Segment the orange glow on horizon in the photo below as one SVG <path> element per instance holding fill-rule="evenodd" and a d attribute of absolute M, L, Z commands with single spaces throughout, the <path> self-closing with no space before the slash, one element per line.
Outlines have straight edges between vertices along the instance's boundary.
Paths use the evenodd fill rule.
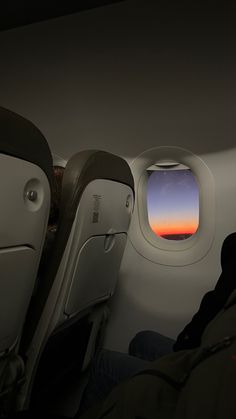
<path fill-rule="evenodd" d="M 188 234 L 193 234 L 197 231 L 198 227 L 198 222 L 194 221 L 194 222 L 185 223 L 181 223 L 173 225 L 172 224 L 166 225 L 158 225 L 150 223 L 150 225 L 152 229 L 155 233 L 156 234 L 160 236 L 169 235 Z"/>

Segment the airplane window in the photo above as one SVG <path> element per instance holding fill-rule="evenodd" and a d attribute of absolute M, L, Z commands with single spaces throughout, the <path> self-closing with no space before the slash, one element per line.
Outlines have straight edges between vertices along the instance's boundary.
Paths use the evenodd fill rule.
<path fill-rule="evenodd" d="M 208 165 L 208 156 L 198 156 L 187 150 L 173 146 L 158 146 L 145 151 L 132 161 L 131 165 L 136 187 L 136 199 L 129 234 L 130 241 L 139 254 L 155 263 L 170 266 L 187 266 L 203 258 L 210 248 L 213 242 L 216 222 L 215 217 L 215 181 Z"/>
<path fill-rule="evenodd" d="M 189 168 L 182 165 L 174 164 L 169 167 L 165 165 L 156 165 L 155 170 L 148 169 L 147 196 L 147 208 L 149 225 L 154 233 L 158 236 L 168 240 L 184 240 L 192 236 L 197 231 L 199 224 L 199 188 L 195 177 Z"/>

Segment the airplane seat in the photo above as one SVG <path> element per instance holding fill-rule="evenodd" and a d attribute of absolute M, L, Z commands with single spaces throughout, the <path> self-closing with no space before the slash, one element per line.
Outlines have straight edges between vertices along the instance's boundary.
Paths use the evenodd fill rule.
<path fill-rule="evenodd" d="M 133 207 L 133 178 L 128 164 L 121 158 L 102 151 L 77 153 L 70 161 L 65 171 L 65 181 L 63 185 L 61 214 L 64 219 L 59 221 L 59 227 L 63 225 L 65 235 L 65 228 L 70 226 L 72 219 L 74 220 L 70 234 L 73 238 L 70 247 L 70 258 L 75 262 L 67 264 L 74 270 L 69 273 L 70 279 L 70 284 L 64 304 L 64 314 L 70 317 L 90 306 L 109 298 L 114 292 L 118 273 L 126 242 L 127 234 Z"/>
<path fill-rule="evenodd" d="M 101 326 L 106 322 L 107 312 L 104 303 L 111 297 L 114 292 L 122 257 L 125 247 L 129 225 L 133 208 L 134 194 L 134 183 L 130 168 L 124 159 L 104 151 L 90 150 L 77 153 L 67 163 L 63 177 L 61 200 L 58 225 L 55 242 L 50 259 L 50 264 L 39 284 L 38 294 L 30 318 L 27 340 L 29 347 L 28 351 L 29 365 L 29 381 L 34 382 L 31 400 L 31 407 L 41 392 L 46 393 L 48 388 L 51 397 L 51 389 L 57 385 L 63 375 L 63 370 L 67 372 L 77 367 L 79 373 L 87 367 L 93 355 L 101 330 Z M 35 378 L 32 377 L 39 361 Z"/>
<path fill-rule="evenodd" d="M 34 287 L 43 244 L 47 227 L 50 205 L 50 188 L 52 180 L 52 157 L 47 143 L 40 131 L 30 122 L 22 117 L 4 108 L 0 108 L 0 193 L 1 197 L 0 214 L 0 265 L 1 269 L 0 290 L 0 417 L 4 416 L 13 406 L 16 389 L 24 377 L 24 363 L 18 354 L 19 343 L 27 309 Z"/>

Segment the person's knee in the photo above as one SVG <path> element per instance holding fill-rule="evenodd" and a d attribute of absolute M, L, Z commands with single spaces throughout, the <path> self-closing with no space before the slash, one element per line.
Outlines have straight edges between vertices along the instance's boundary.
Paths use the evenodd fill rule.
<path fill-rule="evenodd" d="M 142 355 L 143 351 L 147 344 L 152 338 L 152 337 L 155 332 L 149 330 L 145 330 L 145 331 L 138 332 L 130 342 L 129 347 L 129 355 L 140 357 Z"/>
<path fill-rule="evenodd" d="M 153 361 L 157 359 L 162 356 L 166 355 L 171 352 L 172 352 L 173 348 L 174 340 L 159 333 L 154 331 L 148 330 L 138 332 L 135 336 L 131 341 L 129 347 L 129 355 L 143 359 L 149 361 Z"/>

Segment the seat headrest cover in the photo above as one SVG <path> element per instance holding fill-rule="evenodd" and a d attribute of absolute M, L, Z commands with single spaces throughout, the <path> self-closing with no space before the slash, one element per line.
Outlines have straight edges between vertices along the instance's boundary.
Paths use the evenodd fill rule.
<path fill-rule="evenodd" d="M 76 154 L 68 161 L 63 179 L 63 183 L 61 203 L 61 211 L 64 212 L 66 206 L 66 213 L 68 217 L 68 209 L 71 213 L 72 217 L 74 217 L 78 204 L 81 195 L 86 186 L 92 181 L 98 179 L 104 179 L 119 182 L 127 185 L 131 187 L 134 192 L 134 180 L 129 165 L 123 158 L 104 151 L 96 150 L 86 150 Z"/>
<path fill-rule="evenodd" d="M 223 243 L 221 253 L 221 262 L 222 270 L 227 268 L 228 266 L 230 270 L 232 263 L 236 263 L 236 232 L 235 232 L 233 233 L 232 233 L 226 237 Z"/>
<path fill-rule="evenodd" d="M 37 129 L 33 123 L 11 111 L 0 107 L 0 153 L 6 154 L 18 158 L 28 161 L 40 167 L 44 171 L 48 178 L 50 185 L 52 184 L 53 174 L 52 165 L 53 167 L 52 156 L 48 144 L 42 133 Z"/>

